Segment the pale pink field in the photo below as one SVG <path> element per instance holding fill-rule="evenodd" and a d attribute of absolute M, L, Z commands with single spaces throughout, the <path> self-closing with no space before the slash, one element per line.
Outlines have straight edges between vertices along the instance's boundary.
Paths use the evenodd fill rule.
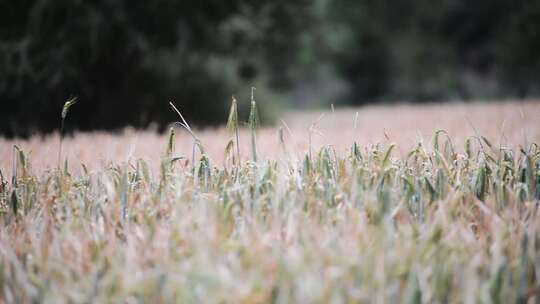
<path fill-rule="evenodd" d="M 447 103 L 443 104 L 370 106 L 358 108 L 337 108 L 334 113 L 330 111 L 298 112 L 290 112 L 281 117 L 291 131 L 284 130 L 288 154 L 287 158 L 301 155 L 309 150 L 309 127 L 316 122 L 316 131 L 312 132 L 312 149 L 316 150 L 323 145 L 333 145 L 338 153 L 346 153 L 354 140 L 358 142 L 362 148 L 371 144 L 396 142 L 398 148 L 396 152 L 404 154 L 421 140 L 429 147 L 435 130 L 442 129 L 447 131 L 458 149 L 462 151 L 464 139 L 475 134 L 474 127 L 479 134 L 489 139 L 494 145 L 515 148 L 535 142 L 540 142 L 540 101 L 536 100 L 527 101 L 510 101 L 493 103 Z M 158 134 L 153 131 L 139 131 L 127 128 L 120 135 L 103 132 L 79 133 L 64 140 L 63 149 L 64 156 L 68 158 L 71 170 L 79 171 L 82 163 L 92 170 L 113 163 L 120 163 L 141 158 L 147 161 L 155 170 L 159 165 L 159 159 L 164 153 L 167 141 L 167 134 Z M 11 171 L 13 145 L 17 145 L 30 154 L 30 160 L 33 171 L 38 172 L 56 167 L 59 139 L 58 133 L 46 137 L 35 136 L 27 140 L 0 138 L 0 169 L 4 172 Z M 225 128 L 195 130 L 212 161 L 219 166 L 223 165 L 225 147 L 231 136 Z M 258 150 L 263 159 L 274 159 L 286 156 L 278 141 L 278 128 L 285 125 L 279 123 L 275 126 L 261 129 L 258 134 Z M 184 130 L 177 130 L 175 155 L 191 158 L 192 138 Z M 248 159 L 250 154 L 249 133 L 243 129 L 240 138 L 243 159 Z M 75 121 L 69 121 L 68 126 L 76 125 Z"/>

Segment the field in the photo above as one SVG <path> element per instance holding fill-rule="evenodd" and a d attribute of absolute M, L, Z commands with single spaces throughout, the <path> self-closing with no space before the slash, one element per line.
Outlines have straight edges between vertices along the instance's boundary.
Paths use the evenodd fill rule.
<path fill-rule="evenodd" d="M 193 136 L 181 128 L 166 134 L 128 129 L 120 133 L 80 133 L 64 138 L 59 162 L 59 134 L 22 140 L 0 139 L 0 303 L 144 303 L 290 303 L 540 303 L 540 146 L 540 101 L 488 103 L 378 106 L 285 114 L 275 127 L 240 128 L 237 143 L 234 128 L 192 130 L 200 143 L 194 146 Z M 67 115 L 66 128 L 75 124 Z"/>

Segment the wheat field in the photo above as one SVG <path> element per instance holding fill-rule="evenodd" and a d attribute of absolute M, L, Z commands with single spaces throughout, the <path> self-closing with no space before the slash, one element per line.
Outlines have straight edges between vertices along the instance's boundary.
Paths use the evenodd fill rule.
<path fill-rule="evenodd" d="M 540 109 L 540 102 L 532 100 L 491 103 L 374 106 L 320 111 L 286 113 L 274 127 L 240 128 L 237 138 L 231 128 L 193 129 L 194 137 L 180 127 L 166 134 L 128 129 L 116 134 L 102 132 L 80 133 L 64 138 L 59 162 L 59 134 L 27 139 L 0 139 L 0 303 L 415 303 L 534 303 L 540 301 Z M 75 124 L 67 117 L 66 128 Z"/>
<path fill-rule="evenodd" d="M 397 143 L 397 152 L 403 153 L 412 148 L 421 140 L 428 144 L 436 130 L 446 130 L 451 136 L 456 145 L 462 147 L 466 138 L 475 135 L 473 127 L 477 129 L 478 133 L 488 138 L 495 144 L 515 148 L 526 140 L 530 142 L 540 142 L 540 101 L 533 100 L 516 102 L 462 104 L 456 103 L 420 105 L 370 106 L 358 109 L 350 108 L 336 108 L 333 114 L 331 109 L 308 112 L 295 112 L 285 113 L 281 120 L 289 127 L 290 133 L 286 131 L 288 149 L 298 157 L 309 150 L 308 132 L 310 126 L 318 121 L 317 131 L 313 135 L 313 150 L 331 144 L 339 152 L 347 151 L 354 140 L 361 146 L 372 145 L 378 143 Z M 109 163 L 125 162 L 129 160 L 144 159 L 152 168 L 157 169 L 159 164 L 156 160 L 162 156 L 167 138 L 167 134 L 160 135 L 151 130 L 143 131 L 128 128 L 118 134 L 103 132 L 80 133 L 65 139 L 64 154 L 73 170 L 80 172 L 82 162 L 88 167 L 98 169 Z M 0 137 L 0 168 L 5 172 L 11 167 L 12 149 L 14 144 L 29 152 L 32 159 L 40 160 L 33 163 L 33 168 L 38 171 L 57 166 L 58 134 L 44 136 L 35 136 L 27 140 L 7 140 Z M 208 155 L 219 165 L 223 165 L 225 148 L 231 136 L 225 128 L 213 128 L 196 131 L 206 149 Z M 279 147 L 278 128 L 284 125 L 278 120 L 277 126 L 260 129 L 258 148 L 263 158 L 274 159 L 284 156 Z M 190 135 L 186 132 L 180 131 L 176 135 L 176 150 L 178 155 L 190 156 L 192 143 Z M 249 132 L 241 129 L 240 140 L 241 155 L 249 160 Z M 354 129 L 356 112 L 358 116 Z"/>

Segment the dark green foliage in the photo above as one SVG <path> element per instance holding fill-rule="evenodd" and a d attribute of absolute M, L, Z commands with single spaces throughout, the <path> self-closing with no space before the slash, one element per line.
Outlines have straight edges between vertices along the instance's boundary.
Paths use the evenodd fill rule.
<path fill-rule="evenodd" d="M 240 109 L 249 109 L 249 87 L 256 84 L 262 91 L 304 102 L 317 102 L 307 97 L 313 96 L 324 101 L 358 103 L 391 100 L 427 100 L 538 96 L 540 72 L 540 2 L 523 0 L 467 1 L 463 0 L 419 1 L 282 0 L 270 1 L 237 0 L 181 1 L 163 0 L 151 1 L 26 0 L 16 1 L 0 0 L 0 135 L 27 135 L 36 130 L 49 132 L 58 128 L 57 115 L 68 96 L 77 95 L 80 102 L 71 117 L 69 130 L 116 129 L 126 126 L 145 127 L 156 121 L 162 130 L 174 116 L 167 108 L 167 102 L 174 101 L 193 125 L 224 123 L 227 117 L 228 95 L 237 94 Z M 272 115 L 265 108 L 277 101 L 263 96 L 260 111 L 261 115 Z M 333 80 L 344 85 L 332 94 Z M 239 112 L 241 122 L 247 120 L 248 112 Z"/>
<path fill-rule="evenodd" d="M 363 1 L 337 0 L 333 1 L 318 1 L 324 9 L 319 10 L 318 19 L 323 25 L 317 27 L 316 36 L 324 47 L 319 49 L 319 53 L 335 66 L 338 72 L 350 85 L 350 92 L 347 99 L 358 104 L 366 101 L 404 99 L 421 101 L 438 99 L 507 96 L 530 96 L 539 94 L 540 56 L 537 51 L 540 47 L 540 2 L 523 0 L 513 1 L 498 0 L 492 1 L 471 1 L 459 0 L 428 1 L 422 0 L 413 2 L 400 0 Z M 488 89 L 488 84 L 496 85 Z"/>
<path fill-rule="evenodd" d="M 241 92 L 255 81 L 258 73 L 286 73 L 286 64 L 295 53 L 284 46 L 297 39 L 298 29 L 308 18 L 298 18 L 307 2 L 233 0 L 229 1 L 170 1 L 166 0 L 135 2 L 123 0 L 113 1 L 24 0 L 15 2 L 0 0 L 0 99 L 2 106 L 0 113 L 0 133 L 7 135 L 25 135 L 36 129 L 48 132 L 58 128 L 57 114 L 62 108 L 62 104 L 71 94 L 79 96 L 80 105 L 70 114 L 75 129 L 114 129 L 129 125 L 145 127 L 152 122 L 157 122 L 163 127 L 174 117 L 166 103 L 174 99 L 188 119 L 196 124 L 221 123 L 226 117 L 227 99 L 222 97 Z M 284 65 L 281 69 L 269 68 L 266 62 L 278 55 Z M 249 94 L 240 97 L 249 103 Z"/>

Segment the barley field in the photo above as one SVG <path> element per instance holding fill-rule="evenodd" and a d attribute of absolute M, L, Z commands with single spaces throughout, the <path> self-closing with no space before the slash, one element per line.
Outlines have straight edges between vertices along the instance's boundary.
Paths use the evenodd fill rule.
<path fill-rule="evenodd" d="M 490 103 L 371 106 L 284 114 L 275 126 L 258 128 L 254 110 L 248 118 L 237 118 L 233 104 L 229 118 L 220 129 L 192 129 L 181 117 L 173 130 L 161 135 L 151 130 L 126 129 L 119 133 L 77 133 L 62 140 L 59 134 L 21 139 L 0 139 L 0 303 L 540 303 L 540 102 L 533 100 Z M 74 124 L 66 110 L 66 128 Z"/>

